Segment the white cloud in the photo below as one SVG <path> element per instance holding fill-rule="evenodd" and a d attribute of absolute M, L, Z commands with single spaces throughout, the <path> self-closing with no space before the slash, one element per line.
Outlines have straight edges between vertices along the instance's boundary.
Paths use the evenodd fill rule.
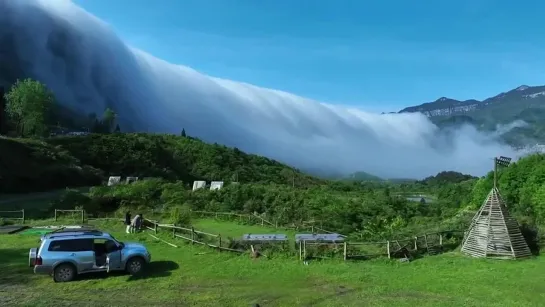
<path fill-rule="evenodd" d="M 323 169 L 345 172 L 364 170 L 385 177 L 422 177 L 444 170 L 452 170 L 481 175 L 490 169 L 491 158 L 496 155 L 513 155 L 512 149 L 494 142 L 494 135 L 485 135 L 468 126 L 445 134 L 420 114 L 391 114 L 381 115 L 364 112 L 354 107 L 337 106 L 310 100 L 289 93 L 207 76 L 187 67 L 171 64 L 138 50 L 128 47 L 102 22 L 66 0 L 2 1 L 7 17 L 0 20 L 0 36 L 18 31 L 12 47 L 17 52 L 21 65 L 31 75 L 42 80 L 53 89 L 60 101 L 87 111 L 100 111 L 108 104 L 113 104 L 123 120 L 122 126 L 130 125 L 140 130 L 179 133 L 183 127 L 191 135 L 273 157 L 303 168 Z"/>

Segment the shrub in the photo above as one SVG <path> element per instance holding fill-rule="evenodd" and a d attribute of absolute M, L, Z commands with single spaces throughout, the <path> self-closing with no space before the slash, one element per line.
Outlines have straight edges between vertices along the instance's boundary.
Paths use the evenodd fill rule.
<path fill-rule="evenodd" d="M 184 225 L 186 226 L 191 225 L 191 209 L 186 205 L 177 205 L 170 207 L 169 212 L 170 213 L 169 220 L 170 223 L 178 225 Z"/>
<path fill-rule="evenodd" d="M 58 200 L 52 202 L 52 209 L 68 210 L 72 210 L 76 208 L 76 207 L 80 207 L 86 210 L 92 209 L 89 206 L 91 202 L 91 198 L 77 190 L 68 189 L 62 193 Z"/>

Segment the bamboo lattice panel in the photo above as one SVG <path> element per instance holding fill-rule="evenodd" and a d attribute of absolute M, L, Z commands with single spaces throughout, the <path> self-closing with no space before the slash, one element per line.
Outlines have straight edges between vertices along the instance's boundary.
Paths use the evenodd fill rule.
<path fill-rule="evenodd" d="M 475 257 L 479 257 L 511 259 L 530 257 L 531 253 L 529 248 L 520 230 L 518 223 L 509 213 L 505 205 L 497 188 L 493 188 L 485 200 L 483 204 L 473 219 L 461 249 L 462 252 Z"/>

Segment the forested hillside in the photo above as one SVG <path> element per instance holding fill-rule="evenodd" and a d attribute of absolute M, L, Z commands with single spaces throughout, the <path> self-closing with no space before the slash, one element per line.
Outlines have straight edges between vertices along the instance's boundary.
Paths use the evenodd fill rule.
<path fill-rule="evenodd" d="M 314 221 L 317 225 L 362 239 L 390 238 L 437 230 L 464 230 L 492 187 L 492 173 L 480 179 L 452 172 L 444 172 L 432 179 L 406 184 L 395 184 L 379 182 L 353 183 L 331 182 L 327 184 L 302 189 L 288 185 L 270 184 L 250 184 L 228 185 L 220 191 L 201 190 L 193 192 L 183 188 L 182 182 L 172 183 L 154 180 L 138 182 L 132 185 L 123 185 L 112 188 L 102 187 L 93 189 L 87 202 L 89 210 L 98 210 L 92 206 L 107 203 L 111 210 L 133 207 L 145 212 L 159 209 L 169 216 L 170 212 L 186 212 L 190 210 L 227 211 L 259 214 L 271 220 L 300 225 Z M 524 224 L 540 226 L 545 226 L 545 169 L 545 156 L 535 155 L 523 159 L 500 172 L 500 188 L 513 214 Z M 435 196 L 435 201 L 429 203 L 408 200 L 398 193 L 417 191 Z"/>
<path fill-rule="evenodd" d="M 51 138 L 42 141 L 26 139 L 0 138 L 0 175 L 3 181 L 0 191 L 7 193 L 30 191 L 41 191 L 54 188 L 60 188 L 96 184 L 106 180 L 108 176 L 116 176 L 158 177 L 168 180 L 181 180 L 188 184 L 195 180 L 222 180 L 228 183 L 234 181 L 245 183 L 269 183 L 284 184 L 300 187 L 320 184 L 324 182 L 278 162 L 264 157 L 244 153 L 237 149 L 214 144 L 208 144 L 194 138 L 170 135 L 134 134 L 115 133 L 111 134 L 94 134 L 83 136 L 71 136 Z"/>
<path fill-rule="evenodd" d="M 0 137 L 0 193 L 22 193 L 81 186 L 94 186 L 88 195 L 70 190 L 52 205 L 57 209 L 83 207 L 91 214 L 104 214 L 119 210 L 133 209 L 148 213 L 159 213 L 178 223 L 188 222 L 182 216 L 190 210 L 229 211 L 263 215 L 266 219 L 299 225 L 313 223 L 325 228 L 362 239 L 389 238 L 436 230 L 464 229 L 492 187 L 492 172 L 480 179 L 448 170 L 420 181 L 406 180 L 382 180 L 362 172 L 354 174 L 350 180 L 322 180 L 268 158 L 244 153 L 237 149 L 215 144 L 208 144 L 192 137 L 162 134 L 121 133 L 115 122 L 116 116 L 112 110 L 106 110 L 101 119 L 94 117 L 94 133 L 80 136 L 52 136 L 47 125 L 48 111 L 36 105 L 21 104 L 28 92 L 44 92 L 44 87 L 27 80 L 11 91 L 6 107 L 9 117 L 5 128 L 19 138 Z M 521 222 L 538 227 L 545 226 L 545 155 L 532 155 L 499 172 L 499 187 L 512 212 Z M 225 187 L 217 192 L 206 189 L 190 191 L 193 180 L 220 180 L 225 182 Z M 136 176 L 145 179 L 132 184 L 107 187 L 103 184 L 109 176 Z M 47 93 L 42 93 L 45 100 L 50 98 Z"/>
<path fill-rule="evenodd" d="M 68 152 L 61 148 L 55 147 L 43 141 L 28 139 L 16 139 L 0 137 L 0 193 L 21 193 L 31 191 L 43 191 L 54 189 L 63 188 L 67 186 L 86 186 L 100 184 L 104 175 L 102 171 L 82 163 Z"/>

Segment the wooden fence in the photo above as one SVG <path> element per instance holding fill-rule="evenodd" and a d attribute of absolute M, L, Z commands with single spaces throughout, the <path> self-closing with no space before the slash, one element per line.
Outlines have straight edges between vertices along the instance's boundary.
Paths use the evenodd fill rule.
<path fill-rule="evenodd" d="M 217 219 L 225 218 L 234 221 L 263 226 L 278 229 L 305 231 L 310 231 L 311 233 L 315 233 L 319 232 L 321 233 L 338 234 L 343 237 L 347 237 L 337 232 L 330 231 L 317 226 L 312 223 L 303 221 L 302 223 L 297 225 L 293 223 L 287 224 L 280 223 L 277 221 L 271 222 L 273 221 L 268 220 L 261 216 L 253 214 L 245 214 L 226 212 L 218 212 L 200 211 L 196 211 L 192 210 L 192 215 L 196 215 L 198 217 L 213 217 Z"/>
<path fill-rule="evenodd" d="M 464 232 L 456 231 L 446 231 L 442 232 L 421 235 L 406 239 L 377 242 L 347 242 L 301 241 L 294 245 L 298 248 L 298 255 L 300 260 L 312 258 L 329 258 L 342 257 L 343 260 L 360 259 L 368 259 L 377 257 L 400 258 L 405 257 L 409 258 L 416 253 L 422 253 L 435 254 L 440 252 L 444 246 L 444 235 L 455 233 L 459 234 Z M 173 238 L 183 239 L 190 244 L 198 244 L 210 247 L 220 252 L 225 251 L 240 253 L 250 252 L 250 249 L 238 249 L 227 247 L 231 242 L 223 240 L 221 235 L 209 233 L 197 230 L 193 227 L 182 227 L 169 224 L 162 224 L 158 221 L 149 219 L 144 219 L 143 227 L 157 234 L 161 232 L 171 233 Z M 231 214 L 234 216 L 247 218 L 247 216 L 238 214 Z M 172 244 L 163 240 L 158 237 L 154 237 L 170 245 Z M 218 213 L 218 216 L 224 215 L 232 215 L 226 213 Z M 253 252 L 253 245 L 251 249 Z"/>
<path fill-rule="evenodd" d="M 143 228 L 154 231 L 156 235 L 161 228 L 163 231 L 171 233 L 173 238 L 179 238 L 184 240 L 191 244 L 198 244 L 219 250 L 219 252 L 224 251 L 228 251 L 242 253 L 247 252 L 244 250 L 233 249 L 225 246 L 226 241 L 222 241 L 222 236 L 219 234 L 214 234 L 197 230 L 193 227 L 189 227 L 191 228 L 177 226 L 172 224 L 162 224 L 157 221 L 144 218 Z"/>
<path fill-rule="evenodd" d="M 0 219 L 6 220 L 17 221 L 21 221 L 22 224 L 26 223 L 25 222 L 25 210 L 23 209 L 19 210 L 7 211 L 0 211 Z"/>
<path fill-rule="evenodd" d="M 375 242 L 352 242 L 300 241 L 294 245 L 294 253 L 298 253 L 299 259 L 320 258 L 341 258 L 345 260 L 354 259 L 367 259 L 377 257 L 407 257 L 415 253 L 423 253 L 434 254 L 443 250 L 445 234 L 464 233 L 460 231 L 442 231 L 444 232 L 430 233 L 404 239 Z M 249 249 L 232 248 L 233 242 L 226 240 L 219 234 L 214 234 L 198 230 L 193 227 L 184 227 L 162 223 L 157 220 L 144 218 L 143 228 L 153 231 L 156 235 L 160 233 L 168 233 L 174 238 L 181 239 L 193 245 L 197 244 L 212 248 L 220 252 L 225 251 L 240 253 L 248 253 Z M 219 219 L 226 219 L 270 228 L 328 233 L 336 233 L 318 227 L 312 223 L 301 223 L 301 225 L 287 224 L 282 225 L 276 221 L 272 222 L 259 215 L 224 212 L 192 211 L 192 217 L 213 217 Z M 83 223 L 94 220 L 101 220 L 124 221 L 123 217 L 96 217 L 88 216 L 84 210 L 60 210 L 54 209 L 54 221 L 59 221 L 66 212 L 71 219 Z M 25 224 L 25 210 L 18 210 L 14 211 L 0 211 L 0 218 L 20 221 Z M 153 237 L 173 246 L 177 246 L 169 243 L 158 237 Z M 254 246 L 250 245 L 252 252 Z"/>

